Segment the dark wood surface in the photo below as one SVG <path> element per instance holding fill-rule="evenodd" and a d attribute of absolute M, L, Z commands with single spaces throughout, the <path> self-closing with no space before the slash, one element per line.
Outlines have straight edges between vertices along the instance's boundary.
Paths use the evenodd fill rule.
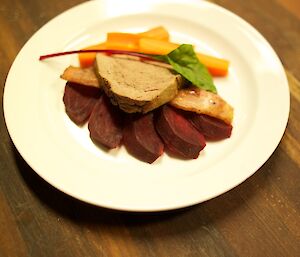
<path fill-rule="evenodd" d="M 78 201 L 58 191 L 41 179 L 25 162 L 13 146 L 5 126 L 2 107 L 0 118 L 0 257 L 27 256 L 71 257 L 82 256 L 144 256 L 202 256 L 293 257 L 300 256 L 300 93 L 300 4 L 298 0 L 254 0 L 250 1 L 238 0 L 214 0 L 218 4 L 225 7 L 239 15 L 249 22 L 264 35 L 274 48 L 286 68 L 291 90 L 291 109 L 288 127 L 279 146 L 271 157 L 254 175 L 241 185 L 217 198 L 190 208 L 166 213 L 142 214 L 123 213 L 95 207 Z M 11 64 L 24 43 L 44 24 L 59 13 L 83 1 L 81 0 L 56 0 L 48 1 L 28 0 L 1 0 L 0 9 L 0 58 L 1 102 L 6 77 Z"/>

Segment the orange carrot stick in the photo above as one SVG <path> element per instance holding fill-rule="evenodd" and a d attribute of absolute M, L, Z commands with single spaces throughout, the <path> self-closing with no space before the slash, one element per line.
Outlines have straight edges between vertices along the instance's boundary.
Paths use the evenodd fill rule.
<path fill-rule="evenodd" d="M 153 39 L 147 38 L 141 38 L 139 41 L 139 51 L 143 53 L 152 54 L 165 55 L 179 47 L 179 44 L 171 43 L 171 42 Z"/>
<path fill-rule="evenodd" d="M 168 32 L 164 27 L 160 26 L 159 27 L 155 27 L 147 31 L 140 33 L 135 34 L 131 33 L 113 32 L 107 33 L 107 39 L 106 43 L 107 49 L 123 50 L 130 51 L 138 51 L 139 49 L 139 39 L 142 38 L 152 38 L 152 39 L 168 41 L 169 37 L 169 33 Z"/>
<path fill-rule="evenodd" d="M 136 34 L 141 38 L 150 38 L 160 40 L 168 41 L 169 39 L 169 34 L 167 30 L 162 26 L 157 26 L 159 27 L 155 27 L 147 31 L 140 33 Z"/>
<path fill-rule="evenodd" d="M 229 65 L 229 61 L 227 60 L 211 56 L 200 53 L 196 53 L 198 58 L 202 64 L 203 63 L 205 65 L 212 76 L 226 76 L 228 72 Z"/>
<path fill-rule="evenodd" d="M 165 55 L 177 48 L 179 44 L 174 43 L 164 40 L 159 40 L 156 38 L 163 38 L 165 39 L 169 37 L 168 32 L 162 27 L 155 27 L 145 32 L 136 34 L 130 33 L 113 32 L 107 34 L 107 42 L 85 48 L 86 49 L 94 50 L 109 49 L 130 51 L 135 52 L 139 52 L 147 54 L 152 54 Z M 199 60 L 206 66 L 210 73 L 214 76 L 225 76 L 228 72 L 229 63 L 227 60 L 207 55 L 201 53 L 197 53 Z M 80 53 L 79 55 L 80 67 L 87 67 L 93 65 L 96 53 Z"/>
<path fill-rule="evenodd" d="M 139 41 L 139 51 L 142 53 L 153 54 L 164 55 L 176 49 L 179 45 L 174 43 L 165 41 L 146 38 L 141 38 Z M 204 64 L 212 75 L 215 76 L 224 76 L 228 73 L 229 61 L 200 53 L 196 53 L 198 58 L 199 58 L 200 62 Z"/>
<path fill-rule="evenodd" d="M 112 32 L 111 33 L 107 33 L 107 38 L 106 45 L 108 49 L 124 50 L 129 51 L 136 51 L 138 50 L 139 36 L 135 34 L 130 33 Z"/>
<path fill-rule="evenodd" d="M 93 65 L 95 59 L 96 53 L 79 53 L 78 56 L 80 64 L 81 67 L 83 68 L 88 67 Z M 105 43 L 100 43 L 102 44 L 93 45 L 85 48 L 82 50 L 99 50 L 106 49 L 106 45 Z"/>

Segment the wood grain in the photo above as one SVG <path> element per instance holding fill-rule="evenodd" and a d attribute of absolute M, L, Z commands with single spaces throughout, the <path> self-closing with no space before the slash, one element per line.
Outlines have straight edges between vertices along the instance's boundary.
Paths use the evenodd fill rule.
<path fill-rule="evenodd" d="M 171 212 L 142 214 L 118 212 L 92 206 L 81 202 L 68 196 L 53 188 L 36 174 L 21 157 L 12 144 L 5 126 L 2 107 L 0 120 L 0 256 L 7 257 L 49 257 L 58 256 L 63 257 L 90 256 L 121 257 L 131 256 L 156 257 L 171 256 L 190 257 L 194 256 L 259 257 L 293 257 L 300 256 L 300 109 L 300 41 L 299 0 L 289 0 L 245 1 L 241 0 L 215 0 L 214 2 L 241 16 L 261 32 L 274 48 L 286 68 L 291 94 L 291 104 L 289 122 L 283 138 L 272 156 L 253 176 L 236 188 L 210 201 L 188 208 Z M 83 1 L 79 0 L 58 1 L 60 0 L 44 1 L 1 0 L 0 9 L 0 60 L 1 102 L 6 77 L 10 66 L 23 45 L 41 26 L 61 12 Z"/>
<path fill-rule="evenodd" d="M 277 0 L 277 2 L 287 9 L 290 13 L 294 14 L 296 17 L 300 19 L 300 1 L 294 0 Z"/>

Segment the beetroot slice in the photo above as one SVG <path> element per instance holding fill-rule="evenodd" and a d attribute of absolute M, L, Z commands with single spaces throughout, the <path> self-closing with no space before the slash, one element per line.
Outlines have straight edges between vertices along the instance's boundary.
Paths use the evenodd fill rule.
<path fill-rule="evenodd" d="M 88 123 L 88 128 L 90 132 L 90 136 L 93 141 L 106 147 L 110 149 L 115 148 L 121 144 L 122 136 L 122 115 L 120 110 L 116 107 L 111 104 L 108 98 L 104 95 L 102 95 L 96 104 L 93 110 Z"/>
<path fill-rule="evenodd" d="M 194 128 L 192 124 L 177 110 L 172 107 L 166 105 L 161 108 L 156 124 L 156 129 L 166 145 L 170 149 L 172 153 L 181 157 L 189 159 L 193 159 L 197 158 L 200 152 L 206 145 L 205 140 L 202 134 Z"/>
<path fill-rule="evenodd" d="M 144 162 L 153 163 L 157 158 L 163 154 L 164 145 L 157 133 L 154 126 L 153 116 L 152 112 L 139 116 L 131 120 L 128 125 L 124 128 L 123 142 L 128 152 L 137 158 Z"/>
<path fill-rule="evenodd" d="M 82 125 L 83 123 L 87 121 L 95 105 L 99 98 L 101 93 L 99 89 L 78 84 L 77 83 L 67 82 L 65 88 L 63 99 L 65 106 L 66 112 L 72 121 L 78 125 Z"/>
<path fill-rule="evenodd" d="M 189 117 L 190 120 L 197 130 L 202 133 L 207 140 L 219 140 L 223 139 L 228 138 L 231 136 L 232 129 L 232 125 L 226 123 L 221 120 L 211 117 L 206 115 L 193 113 Z"/>

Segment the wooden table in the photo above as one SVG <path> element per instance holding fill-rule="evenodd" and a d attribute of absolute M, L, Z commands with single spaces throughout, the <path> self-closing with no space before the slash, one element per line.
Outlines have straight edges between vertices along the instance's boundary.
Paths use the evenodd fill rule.
<path fill-rule="evenodd" d="M 215 2 L 241 16 L 259 30 L 272 45 L 285 66 L 290 85 L 291 95 L 291 109 L 288 127 L 279 146 L 271 157 L 254 175 L 241 185 L 217 198 L 190 208 L 172 212 L 153 214 L 142 214 L 122 213 L 95 207 L 78 201 L 60 192 L 42 180 L 25 162 L 13 146 L 5 126 L 2 108 L 0 127 L 1 140 L 0 145 L 0 257 L 27 256 L 72 257 L 81 256 L 136 256 L 173 256 L 204 256 L 293 257 L 300 256 L 300 93 L 300 5 L 298 0 L 254 0 L 250 1 L 238 0 L 216 0 Z M 65 10 L 83 1 L 79 0 L 62 1 L 58 0 L 46 1 L 1 0 L 0 11 L 0 62 L 1 100 L 6 76 L 11 65 L 18 52 L 31 35 L 53 17 Z"/>

